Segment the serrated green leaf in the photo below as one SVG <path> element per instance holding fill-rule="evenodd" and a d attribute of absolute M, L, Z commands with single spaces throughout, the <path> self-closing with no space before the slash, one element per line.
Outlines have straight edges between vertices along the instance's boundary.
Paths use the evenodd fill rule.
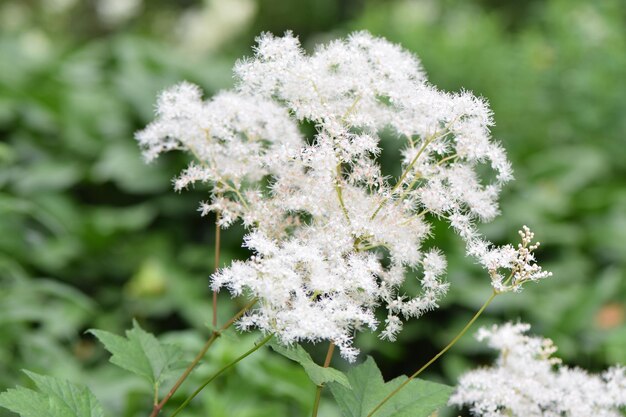
<path fill-rule="evenodd" d="M 407 376 L 402 376 L 385 383 L 381 373 L 372 358 L 368 357 L 364 363 L 351 369 L 347 374 L 351 389 L 336 383 L 329 384 L 332 393 L 336 400 L 344 417 L 366 417 L 385 397 L 406 380 Z M 445 385 L 417 379 L 412 381 L 395 395 L 380 409 L 376 412 L 375 417 L 428 417 L 436 410 L 446 404 L 454 388 Z"/>
<path fill-rule="evenodd" d="M 39 417 L 47 414 L 49 401 L 45 396 L 35 391 L 21 387 L 16 387 L 18 388 L 10 389 L 0 394 L 0 406 L 19 414 L 23 417 Z"/>
<path fill-rule="evenodd" d="M 309 377 L 315 385 L 320 385 L 332 382 L 336 383 L 347 388 L 350 388 L 350 384 L 345 374 L 338 370 L 330 367 L 325 368 L 315 363 L 307 352 L 300 345 L 296 344 L 294 348 L 287 348 L 271 340 L 270 345 L 274 351 L 298 363 L 302 366 Z"/>
<path fill-rule="evenodd" d="M 144 377 L 153 385 L 159 383 L 169 371 L 177 369 L 182 352 L 177 346 L 160 343 L 155 336 L 143 330 L 136 321 L 133 321 L 133 329 L 126 331 L 126 338 L 114 334 L 106 331 L 92 329 L 88 331 L 95 335 L 112 355 L 110 361 L 114 364 L 129 371 Z"/>
<path fill-rule="evenodd" d="M 59 378 L 45 376 L 26 371 L 27 375 L 33 380 L 40 393 L 23 387 L 12 389 L 0 394 L 0 406 L 19 414 L 23 417 L 39 417 L 43 416 L 54 417 L 105 417 L 102 408 L 98 401 L 89 389 L 83 386 L 74 384 Z"/>

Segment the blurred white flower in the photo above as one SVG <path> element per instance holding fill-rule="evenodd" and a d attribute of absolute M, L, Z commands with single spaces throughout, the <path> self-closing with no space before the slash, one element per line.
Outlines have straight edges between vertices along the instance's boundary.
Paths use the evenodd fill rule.
<path fill-rule="evenodd" d="M 96 6 L 96 10 L 100 19 L 105 23 L 111 26 L 119 25 L 136 16 L 140 13 L 143 6 L 143 0 L 97 0 L 95 4 Z"/>
<path fill-rule="evenodd" d="M 494 326 L 490 329 L 481 328 L 477 334 L 479 340 L 486 340 L 488 345 L 500 352 L 495 366 L 471 371 L 461 377 L 456 391 L 450 399 L 450 404 L 469 407 L 473 415 L 488 417 L 621 417 L 620 408 L 626 406 L 626 368 L 618 366 L 609 369 L 600 375 L 592 375 L 581 369 L 560 365 L 560 360 L 552 356 L 556 348 L 550 339 L 527 336 L 530 325 L 521 323 L 508 323 L 501 326 Z"/>
<path fill-rule="evenodd" d="M 61 13 L 65 12 L 74 6 L 79 0 L 49 0 L 41 3 L 45 11 L 55 13 Z"/>
<path fill-rule="evenodd" d="M 180 19 L 180 23 L 177 27 L 179 40 L 182 47 L 194 53 L 204 53 L 214 51 L 229 40 L 238 35 L 248 27 L 256 11 L 256 3 L 252 0 L 205 0 L 202 8 L 194 8 L 185 12 Z"/>

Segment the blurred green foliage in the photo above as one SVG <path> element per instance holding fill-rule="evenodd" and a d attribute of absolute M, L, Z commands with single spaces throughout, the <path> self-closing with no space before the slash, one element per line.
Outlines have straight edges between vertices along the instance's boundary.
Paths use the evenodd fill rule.
<path fill-rule="evenodd" d="M 146 415 L 151 396 L 136 379 L 106 364 L 106 353 L 84 330 L 97 327 L 121 334 L 135 316 L 146 328 L 181 346 L 189 360 L 202 346 L 211 312 L 208 277 L 213 270 L 213 219 L 202 219 L 193 210 L 206 194 L 198 189 L 177 195 L 171 191 L 170 180 L 184 164 L 184 156 L 172 155 L 150 166 L 144 164 L 131 136 L 151 119 L 157 92 L 183 79 L 202 85 L 208 95 L 231 84 L 230 68 L 237 57 L 249 53 L 253 38 L 259 31 L 293 29 L 305 46 L 363 28 L 417 52 L 432 83 L 445 90 L 469 89 L 489 100 L 495 115 L 494 135 L 502 141 L 515 167 L 517 180 L 502 197 L 502 216 L 483 230 L 497 244 L 513 240 L 521 223 L 530 225 L 544 245 L 538 255 L 556 276 L 551 280 L 497 300 L 479 322 L 490 323 L 519 318 L 532 324 L 534 331 L 554 339 L 565 361 L 595 370 L 626 359 L 626 76 L 626 10 L 622 1 L 559 0 L 515 2 L 445 0 L 321 1 L 262 0 L 145 2 L 126 15 L 101 9 L 107 1 L 5 1 L 0 4 L 0 340 L 0 390 L 28 381 L 21 368 L 87 383 L 107 408 L 122 416 Z M 463 245 L 442 225 L 437 226 L 438 244 L 449 254 L 451 290 L 441 309 L 407 325 L 398 342 L 391 344 L 365 334 L 357 340 L 364 353 L 374 354 L 387 379 L 415 370 L 451 338 L 489 294 L 488 279 L 464 255 Z M 298 365 L 263 349 L 247 359 L 207 391 L 186 415 L 239 416 L 306 415 L 312 404 L 314 388 Z M 209 373 L 249 348 L 256 336 L 233 336 L 216 342 L 207 360 L 173 400 L 180 402 Z M 453 383 L 459 373 L 486 360 L 484 349 L 467 336 L 431 372 L 429 378 Z M 242 229 L 235 228 L 223 233 L 222 262 L 247 255 L 240 247 Z M 219 299 L 221 321 L 238 309 L 227 297 Z M 321 415 L 336 415 L 337 409 L 327 400 Z M 319 364 L 322 346 L 310 348 Z M 384 164 L 394 166 L 394 153 L 389 154 Z"/>

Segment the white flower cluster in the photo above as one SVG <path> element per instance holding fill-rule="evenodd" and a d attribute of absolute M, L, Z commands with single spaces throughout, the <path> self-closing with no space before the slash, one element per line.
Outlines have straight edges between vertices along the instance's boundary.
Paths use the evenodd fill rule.
<path fill-rule="evenodd" d="M 388 41 L 360 32 L 318 48 L 311 56 L 303 51 L 297 38 L 288 33 L 283 37 L 259 36 L 254 57 L 240 61 L 234 68 L 236 85 L 234 89 L 204 102 L 197 87 L 184 83 L 163 93 L 157 105 L 157 120 L 136 135 L 149 161 L 162 152 L 178 149 L 189 151 L 197 160 L 174 181 L 177 190 L 199 181 L 213 184 L 212 200 L 201 205 L 201 213 L 219 212 L 222 227 L 239 219 L 251 230 L 244 243 L 255 255 L 245 262 L 235 262 L 212 277 L 212 289 L 228 288 L 232 294 L 259 298 L 258 306 L 239 322 L 242 328 L 253 326 L 275 334 L 284 343 L 329 340 L 338 345 L 343 356 L 352 361 L 358 352 L 351 343 L 354 331 L 378 326 L 374 309 L 380 306 L 388 310 L 382 337 L 394 340 L 404 321 L 435 308 L 449 286 L 441 280 L 447 266 L 444 256 L 436 249 L 423 250 L 423 243 L 430 235 L 430 216 L 447 219 L 482 263 L 497 268 L 513 268 L 519 252 L 493 247 L 479 236 L 475 223 L 492 219 L 498 212 L 497 199 L 501 186 L 512 178 L 510 165 L 501 146 L 490 138 L 491 112 L 484 101 L 467 92 L 448 94 L 429 85 L 416 57 Z M 405 143 L 400 178 L 393 182 L 382 174 L 378 159 L 381 131 L 390 132 Z M 417 274 L 422 291 L 408 295 L 402 287 L 408 274 Z M 304 124 L 315 128 L 315 135 L 307 141 L 299 131 Z M 481 164 L 491 167 L 490 181 L 478 172 Z"/>
<path fill-rule="evenodd" d="M 462 376 L 456 391 L 450 399 L 450 403 L 459 406 L 468 405 L 473 415 L 487 417 L 622 417 L 619 409 L 626 406 L 626 368 L 617 366 L 609 369 L 600 375 L 592 375 L 581 369 L 559 365 L 560 360 L 551 356 L 557 349 L 550 339 L 529 336 L 525 334 L 531 327 L 527 324 L 516 324 L 508 323 L 501 326 L 494 326 L 490 329 L 481 328 L 477 335 L 479 340 L 486 340 L 489 346 L 500 351 L 495 367 L 474 370 Z"/>
<path fill-rule="evenodd" d="M 136 137 L 143 149 L 145 158 L 150 161 L 157 157 L 160 153 L 177 149 L 191 152 L 202 166 L 192 164 L 174 184 L 177 191 L 196 181 L 210 181 L 220 183 L 232 182 L 238 188 L 245 177 L 256 182 L 271 171 L 267 169 L 280 163 L 281 156 L 287 149 L 298 150 L 301 143 L 301 136 L 297 127 L 290 118 L 287 110 L 272 101 L 236 92 L 222 92 L 209 101 L 203 101 L 200 87 L 187 83 L 183 83 L 161 93 L 157 105 L 157 119 L 145 129 L 137 133 Z"/>

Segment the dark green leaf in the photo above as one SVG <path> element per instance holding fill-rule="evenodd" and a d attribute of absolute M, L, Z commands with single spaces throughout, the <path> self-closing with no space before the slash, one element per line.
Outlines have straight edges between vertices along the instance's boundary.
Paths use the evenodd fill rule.
<path fill-rule="evenodd" d="M 344 417 L 365 417 L 389 394 L 406 380 L 407 376 L 402 376 L 385 383 L 380 372 L 372 358 L 368 357 L 364 363 L 351 369 L 347 375 L 351 387 L 347 388 L 342 385 L 334 383 L 329 385 L 332 393 L 338 404 Z M 445 405 L 453 389 L 445 385 L 417 379 L 412 381 L 395 395 L 380 409 L 376 412 L 375 417 L 429 417 L 432 412 Z"/>
<path fill-rule="evenodd" d="M 0 405 L 24 417 L 103 417 L 104 413 L 101 406 L 89 389 L 83 386 L 76 385 L 62 379 L 40 375 L 30 372 L 25 372 L 35 383 L 40 392 L 21 387 L 9 390 L 0 394 Z"/>

